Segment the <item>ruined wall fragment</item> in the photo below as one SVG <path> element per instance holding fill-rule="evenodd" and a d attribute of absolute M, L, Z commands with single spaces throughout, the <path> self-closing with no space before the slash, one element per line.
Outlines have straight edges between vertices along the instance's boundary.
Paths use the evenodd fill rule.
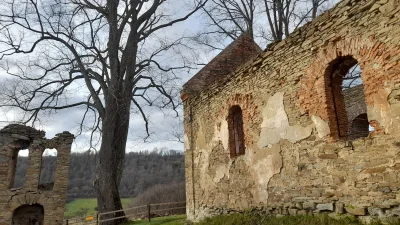
<path fill-rule="evenodd" d="M 15 124 L 11 124 L 0 130 L 0 209 L 0 225 L 18 224 L 23 225 L 27 224 L 27 221 L 33 221 L 45 225 L 52 225 L 63 224 L 64 208 L 66 197 L 68 174 L 68 170 L 71 147 L 74 136 L 68 132 L 64 132 L 56 135 L 53 139 L 46 139 L 44 132 L 27 126 Z M 55 172 L 54 183 L 47 185 L 45 189 L 39 185 L 41 163 L 42 155 L 45 149 L 57 149 L 57 166 Z M 24 149 L 29 149 L 29 154 L 28 165 L 25 184 L 22 188 L 13 188 L 13 182 L 15 174 L 15 167 L 18 151 Z"/>

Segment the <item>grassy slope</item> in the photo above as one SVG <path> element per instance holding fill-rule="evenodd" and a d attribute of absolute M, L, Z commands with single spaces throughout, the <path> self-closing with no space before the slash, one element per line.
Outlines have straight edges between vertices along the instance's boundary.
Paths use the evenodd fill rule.
<path fill-rule="evenodd" d="M 73 201 L 66 204 L 66 210 L 64 214 L 65 219 L 77 217 L 82 217 L 90 215 L 94 215 L 98 212 L 94 209 L 97 205 L 97 200 L 94 198 L 91 198 L 87 199 L 77 199 Z M 126 199 L 122 199 L 122 204 L 124 208 L 126 206 L 133 201 L 129 198 L 124 198 Z"/>

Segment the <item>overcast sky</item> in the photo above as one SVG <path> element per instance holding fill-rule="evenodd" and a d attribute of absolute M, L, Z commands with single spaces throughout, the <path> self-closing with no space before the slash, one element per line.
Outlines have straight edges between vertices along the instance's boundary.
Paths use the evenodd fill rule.
<path fill-rule="evenodd" d="M 182 120 L 182 108 L 178 108 L 179 117 L 171 110 L 162 111 L 155 108 L 146 108 L 146 114 L 150 116 L 150 137 L 144 139 L 146 136 L 144 121 L 140 115 L 131 114 L 130 128 L 127 146 L 127 151 L 153 150 L 155 148 L 165 148 L 183 151 L 183 143 L 179 142 L 172 134 L 172 129 L 181 129 L 179 121 Z M 60 110 L 50 115 L 44 114 L 40 116 L 40 123 L 35 125 L 37 129 L 44 130 L 47 138 L 52 138 L 56 134 L 65 131 L 69 131 L 77 136 L 72 147 L 72 151 L 76 152 L 88 150 L 89 146 L 90 131 L 85 131 L 78 135 L 79 125 L 85 111 L 83 108 L 73 108 L 75 109 Z M 168 28 L 164 29 L 165 35 L 170 36 L 185 34 L 193 34 L 199 29 L 201 19 L 198 13 L 185 21 Z M 1 128 L 19 119 L 23 113 L 17 110 L 4 109 L 0 112 L 1 117 L 0 124 Z M 179 88 L 199 70 L 200 68 L 180 73 L 181 80 L 177 81 L 176 88 Z M 209 54 L 200 54 L 198 60 L 206 64 L 216 53 L 212 52 Z M 0 71 L 0 83 L 4 84 L 9 81 L 10 76 L 6 75 L 5 71 Z M 72 102 L 73 98 L 77 98 L 87 95 L 82 91 L 77 90 L 70 100 Z"/>
<path fill-rule="evenodd" d="M 163 111 L 156 109 L 146 108 L 146 114 L 150 116 L 150 130 L 151 136 L 144 141 L 146 135 L 144 122 L 140 115 L 132 113 L 131 117 L 129 135 L 127 145 L 127 151 L 132 151 L 151 150 L 155 148 L 165 148 L 177 150 L 183 150 L 183 144 L 177 141 L 172 134 L 173 129 L 182 129 L 179 123 L 182 119 L 182 108 L 178 109 L 179 116 L 177 117 L 171 110 Z M 84 108 L 74 108 L 76 109 L 60 110 L 51 115 L 45 114 L 41 115 L 40 122 L 36 128 L 46 131 L 46 138 L 52 138 L 56 134 L 63 131 L 69 131 L 74 134 L 78 134 L 79 125 L 84 113 Z M 183 35 L 181 34 L 190 35 L 195 34 L 204 24 L 204 19 L 198 12 L 193 16 L 185 21 L 163 30 L 165 36 L 169 36 L 173 37 Z M 72 150 L 76 152 L 88 150 L 89 146 L 90 131 L 88 130 L 76 137 Z M 21 117 L 21 112 L 14 110 L 2 110 L 1 113 L 0 127 L 4 127 L 9 123 L 16 120 L 15 118 Z M 215 51 L 209 52 L 198 49 L 197 63 L 207 63 L 219 52 Z M 183 84 L 195 74 L 201 67 L 180 73 L 180 79 L 176 84 L 176 88 L 181 88 Z M 88 95 L 84 91 L 80 91 L 78 84 L 73 92 L 69 97 L 69 101 Z M 183 12 L 182 7 L 176 4 L 184 4 L 179 0 L 167 1 L 170 5 L 178 14 Z M 7 77 L 4 72 L 0 71 L 0 83 L 8 82 Z M 267 22 L 265 18 L 263 19 L 257 18 L 260 25 L 266 27 Z M 266 46 L 260 46 L 262 49 Z M 169 58 L 164 59 L 169 61 Z"/>

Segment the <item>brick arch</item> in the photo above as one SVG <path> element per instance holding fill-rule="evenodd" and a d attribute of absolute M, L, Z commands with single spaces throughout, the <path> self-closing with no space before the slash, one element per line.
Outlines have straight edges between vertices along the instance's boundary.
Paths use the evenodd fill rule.
<path fill-rule="evenodd" d="M 327 96 L 326 87 L 326 77 L 332 64 L 339 59 L 345 57 L 352 57 L 357 61 L 362 71 L 362 79 L 364 86 L 364 92 L 366 104 L 372 107 L 374 94 L 378 92 L 388 85 L 400 81 L 400 64 L 396 61 L 389 60 L 400 53 L 399 46 L 389 48 L 388 46 L 374 39 L 373 37 L 367 38 L 357 37 L 359 38 L 348 38 L 339 40 L 322 48 L 317 51 L 313 60 L 301 80 L 301 88 L 298 94 L 299 106 L 311 115 L 319 116 L 326 121 L 330 121 L 330 112 L 332 112 L 332 105 L 328 104 L 327 100 L 331 96 Z M 330 134 L 334 136 L 338 134 Z"/>
<path fill-rule="evenodd" d="M 46 205 L 46 199 L 41 196 L 39 195 L 41 194 L 28 193 L 26 194 L 18 194 L 11 199 L 8 204 L 9 209 L 13 212 L 14 211 L 18 208 L 23 205 L 27 205 L 38 204 L 44 206 Z"/>
<path fill-rule="evenodd" d="M 258 124 L 262 121 L 259 121 L 259 114 L 258 107 L 255 105 L 252 94 L 232 94 L 226 101 L 226 103 L 221 106 L 219 112 L 216 116 L 216 121 L 220 121 L 223 119 L 227 121 L 229 120 L 229 113 L 230 109 L 234 106 L 238 106 L 242 110 L 243 124 L 243 137 L 246 149 L 249 146 L 253 145 L 254 142 L 255 141 L 249 138 L 253 136 L 249 134 L 254 124 Z"/>

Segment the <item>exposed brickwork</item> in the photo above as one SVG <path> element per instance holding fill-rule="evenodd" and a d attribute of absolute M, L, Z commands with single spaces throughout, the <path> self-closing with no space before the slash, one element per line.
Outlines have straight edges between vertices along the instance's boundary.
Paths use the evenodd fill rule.
<path fill-rule="evenodd" d="M 25 221 L 41 221 L 40 225 L 52 225 L 63 224 L 64 208 L 66 196 L 68 174 L 68 170 L 71 147 L 74 136 L 68 132 L 58 133 L 54 139 L 46 139 L 44 131 L 38 131 L 33 128 L 21 125 L 14 124 L 6 127 L 0 131 L 0 209 L 0 225 L 19 224 L 32 224 Z M 45 149 L 57 149 L 57 167 L 55 171 L 55 181 L 51 188 L 44 189 L 38 185 L 40 173 L 42 155 Z M 28 166 L 26 174 L 26 181 L 23 188 L 13 189 L 16 161 L 18 153 L 20 149 L 28 149 L 29 153 Z"/>
<path fill-rule="evenodd" d="M 324 119 L 329 119 L 331 126 L 331 136 L 335 138 L 339 135 L 336 132 L 337 128 L 333 125 L 336 119 L 332 112 L 335 111 L 331 103 L 332 98 L 329 94 L 330 89 L 324 88 L 328 86 L 327 79 L 331 73 L 331 69 L 335 67 L 336 61 L 341 58 L 350 56 L 357 60 L 363 72 L 362 77 L 365 90 L 365 98 L 368 105 L 373 105 L 373 95 L 389 84 L 399 81 L 400 67 L 397 60 L 400 50 L 399 46 L 393 47 L 389 47 L 385 44 L 376 40 L 372 34 L 370 37 L 365 39 L 358 38 L 348 38 L 333 42 L 325 47 L 323 51 L 320 51 L 312 64 L 307 71 L 307 75 L 302 78 L 302 89 L 299 93 L 299 105 L 312 115 L 317 115 Z"/>
<path fill-rule="evenodd" d="M 203 68 L 191 79 L 183 86 L 183 90 L 181 94 L 183 99 L 200 91 L 207 89 L 212 85 L 219 85 L 223 84 L 226 80 L 228 75 L 233 72 L 239 67 L 262 52 L 259 46 L 252 40 L 251 36 L 247 34 L 242 34 L 237 40 L 233 42 L 228 46 L 211 61 Z"/>
<path fill-rule="evenodd" d="M 400 45 L 400 0 L 381 1 L 369 0 L 345 0 L 310 23 L 293 32 L 287 39 L 271 45 L 260 55 L 225 75 L 222 82 L 216 82 L 192 92 L 183 91 L 185 122 L 185 153 L 187 204 L 188 219 L 196 220 L 216 213 L 225 213 L 253 208 L 275 214 L 311 214 L 323 211 L 354 214 L 363 218 L 374 216 L 382 218 L 400 215 L 400 157 L 398 153 L 400 133 Z M 362 71 L 363 89 L 354 99 L 365 99 L 365 105 L 349 104 L 346 93 L 335 87 L 336 81 L 331 77 L 336 73 L 341 74 L 355 63 L 359 64 Z M 242 109 L 246 154 L 230 158 L 228 119 L 229 109 L 236 104 Z M 339 139 L 339 126 L 346 132 L 350 131 L 355 117 L 367 113 L 369 122 L 376 130 L 367 136 L 350 141 Z M 338 105 L 347 112 L 336 112 L 334 104 Z M 336 115 L 341 116 L 341 124 L 337 125 Z"/>
<path fill-rule="evenodd" d="M 250 146 L 254 144 L 254 140 L 250 138 L 254 135 L 250 133 L 254 124 L 250 124 L 246 121 L 256 121 L 259 116 L 259 111 L 253 100 L 253 96 L 250 94 L 235 94 L 228 99 L 227 99 L 225 103 L 221 105 L 221 108 L 218 112 L 213 118 L 216 121 L 229 120 L 229 110 L 234 106 L 238 106 L 242 109 L 243 123 L 243 134 L 244 138 L 245 146 Z"/>

